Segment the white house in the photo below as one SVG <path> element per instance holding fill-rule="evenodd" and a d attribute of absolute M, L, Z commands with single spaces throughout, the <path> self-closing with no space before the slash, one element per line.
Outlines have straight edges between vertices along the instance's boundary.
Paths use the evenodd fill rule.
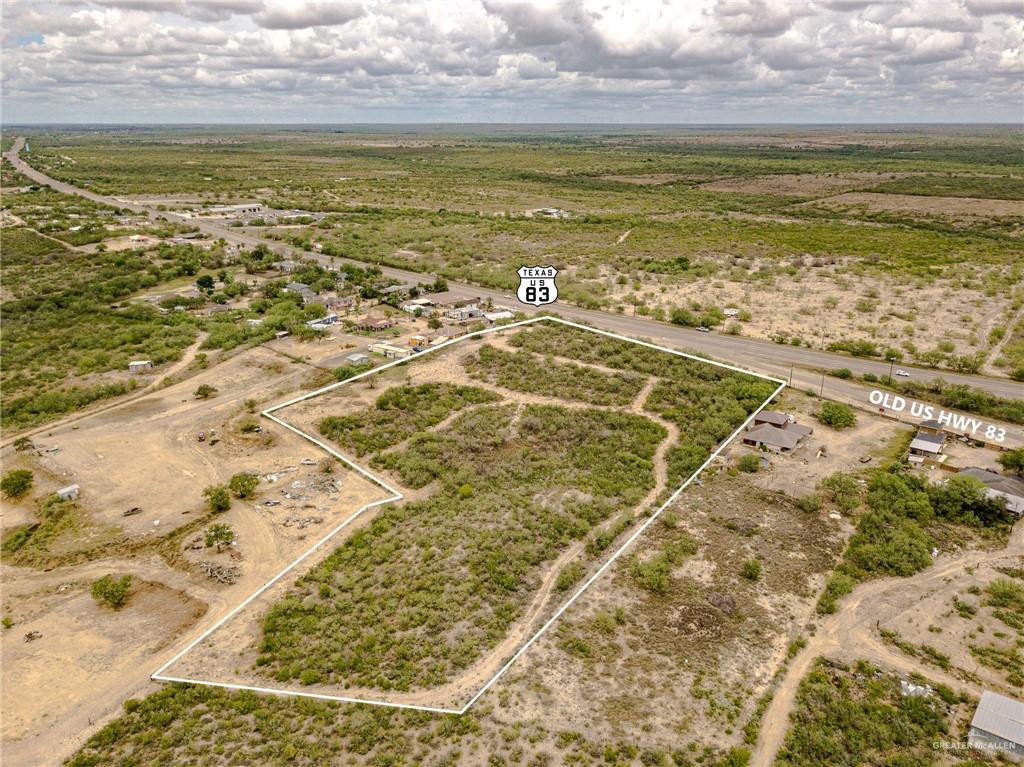
<path fill-rule="evenodd" d="M 354 365 L 361 365 L 369 363 L 370 359 L 367 354 L 359 353 L 352 353 L 345 358 L 348 363 Z"/>
<path fill-rule="evenodd" d="M 483 312 L 476 304 L 471 304 L 464 306 L 451 308 L 445 311 L 445 317 L 458 321 L 467 321 L 475 318 L 479 318 L 483 317 Z"/>
<path fill-rule="evenodd" d="M 338 315 L 334 313 L 329 313 L 321 318 L 309 321 L 305 324 L 312 328 L 323 328 L 338 323 L 339 319 Z"/>

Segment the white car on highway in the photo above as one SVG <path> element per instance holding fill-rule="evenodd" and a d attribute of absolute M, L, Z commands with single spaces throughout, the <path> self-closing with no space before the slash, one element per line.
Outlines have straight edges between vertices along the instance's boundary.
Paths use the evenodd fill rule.
<path fill-rule="evenodd" d="M 896 377 L 905 377 L 909 378 L 910 374 L 906 371 L 901 369 L 897 369 L 895 373 Z"/>

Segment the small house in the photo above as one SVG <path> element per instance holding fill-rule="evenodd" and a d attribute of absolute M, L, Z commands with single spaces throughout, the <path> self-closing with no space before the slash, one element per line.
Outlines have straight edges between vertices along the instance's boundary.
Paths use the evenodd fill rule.
<path fill-rule="evenodd" d="M 418 346 L 422 347 L 427 345 L 429 343 L 429 339 L 424 335 L 417 334 L 412 336 L 408 340 L 409 346 Z"/>
<path fill-rule="evenodd" d="M 292 260 L 284 260 L 273 264 L 274 268 L 279 271 L 285 273 L 292 273 L 302 265 Z"/>
<path fill-rule="evenodd" d="M 433 345 L 438 343 L 442 343 L 466 334 L 466 329 L 453 326 L 444 326 L 433 333 L 430 338 L 430 343 Z"/>
<path fill-rule="evenodd" d="M 306 323 L 308 327 L 315 328 L 323 328 L 338 323 L 339 319 L 337 314 L 333 313 L 327 313 L 324 317 L 309 321 Z"/>
<path fill-rule="evenodd" d="M 1006 510 L 1017 520 L 1024 518 L 1024 480 L 999 474 L 993 471 L 977 467 L 969 467 L 961 469 L 958 473 L 973 477 L 978 480 L 985 486 L 987 497 L 1004 501 Z"/>
<path fill-rule="evenodd" d="M 779 428 L 767 423 L 763 423 L 754 427 L 744 433 L 743 438 L 744 443 L 760 449 L 763 448 L 772 452 L 780 452 L 785 453 L 793 451 L 799 444 L 804 435 L 791 430 Z"/>
<path fill-rule="evenodd" d="M 444 316 L 458 322 L 464 322 L 483 317 L 483 311 L 475 304 L 467 304 L 469 305 L 453 307 L 445 311 Z"/>
<path fill-rule="evenodd" d="M 356 325 L 359 330 L 370 331 L 379 331 L 389 329 L 395 324 L 390 320 L 386 318 L 377 317 L 368 315 L 356 321 Z"/>
<path fill-rule="evenodd" d="M 416 283 L 402 283 L 404 284 L 393 285 L 382 289 L 381 293 L 385 295 L 399 295 L 408 294 L 418 289 Z"/>
<path fill-rule="evenodd" d="M 361 353 L 353 353 L 346 356 L 346 362 L 352 365 L 363 365 L 369 363 L 370 359 L 368 355 Z"/>
<path fill-rule="evenodd" d="M 941 422 L 931 419 L 933 420 L 926 420 L 921 422 L 918 427 L 920 433 L 929 434 L 944 434 L 944 427 Z"/>
<path fill-rule="evenodd" d="M 73 484 L 68 486 L 61 488 L 56 491 L 56 495 L 62 500 L 76 500 L 79 496 L 80 490 L 79 485 Z"/>
<path fill-rule="evenodd" d="M 942 434 L 935 434 L 918 432 L 910 443 L 909 452 L 909 460 L 914 463 L 922 463 L 925 459 L 941 462 L 944 458 L 943 453 L 945 438 Z"/>
<path fill-rule="evenodd" d="M 261 326 L 263 323 L 263 319 L 257 318 L 247 318 L 246 321 L 246 325 L 251 328 L 255 328 Z"/>
<path fill-rule="evenodd" d="M 328 296 L 324 301 L 327 308 L 336 311 L 346 311 L 354 306 L 356 300 L 354 296 L 338 296 Z"/>
<path fill-rule="evenodd" d="M 985 690 L 982 694 L 968 731 L 968 745 L 986 753 L 999 752 L 1014 762 L 1024 760 L 1024 702 L 991 691 Z"/>
<path fill-rule="evenodd" d="M 128 368 L 130 373 L 137 374 L 153 369 L 153 362 L 150 360 L 136 360 L 131 362 L 130 360 Z"/>
<path fill-rule="evenodd" d="M 380 354 L 390 359 L 403 359 L 410 356 L 412 353 L 411 349 L 400 347 L 385 343 L 380 343 L 376 344 L 371 344 L 368 348 L 370 352 Z"/>

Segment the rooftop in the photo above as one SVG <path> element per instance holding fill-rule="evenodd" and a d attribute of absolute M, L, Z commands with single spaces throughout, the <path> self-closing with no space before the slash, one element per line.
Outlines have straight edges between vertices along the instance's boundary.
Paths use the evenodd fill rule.
<path fill-rule="evenodd" d="M 798 444 L 802 435 L 789 430 L 778 428 L 768 423 L 764 423 L 750 430 L 743 436 L 743 440 L 758 442 L 772 446 L 787 449 L 794 449 Z"/>
<path fill-rule="evenodd" d="M 1018 745 L 1024 745 L 1024 703 L 991 691 L 985 690 L 982 694 L 978 707 L 971 722 L 971 727 L 979 729 Z"/>

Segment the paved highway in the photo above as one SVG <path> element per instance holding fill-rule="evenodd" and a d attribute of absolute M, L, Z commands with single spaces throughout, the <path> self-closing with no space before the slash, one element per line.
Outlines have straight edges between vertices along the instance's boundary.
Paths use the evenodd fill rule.
<path fill-rule="evenodd" d="M 851 357 L 803 347 L 795 347 L 739 336 L 700 332 L 641 317 L 621 315 L 561 304 L 544 307 L 558 312 L 561 316 L 629 336 L 650 339 L 656 342 L 699 353 L 748 369 L 793 381 L 794 386 L 819 390 L 823 386 L 820 371 L 846 367 L 859 375 L 870 372 L 880 376 L 889 374 L 890 364 L 882 361 Z M 68 194 L 78 195 L 102 203 L 128 209 L 154 219 L 163 218 L 195 226 L 203 232 L 249 248 L 263 243 L 283 256 L 300 256 L 328 264 L 332 259 L 325 255 L 304 251 L 280 242 L 248 234 L 212 221 L 185 217 L 119 198 L 103 196 L 54 179 L 34 169 L 19 157 L 25 139 L 19 136 L 6 156 L 20 172 L 37 182 Z M 1024 384 L 1007 379 L 940 371 L 901 364 L 900 368 L 909 372 L 911 380 L 922 382 L 941 377 L 951 383 L 970 385 L 1003 397 L 1024 398 Z M 531 315 L 537 308 L 520 303 L 516 297 L 499 291 L 449 281 L 449 289 L 459 296 L 488 298 L 498 303 Z M 843 394 L 852 401 L 864 402 L 869 388 L 834 378 L 825 378 L 824 391 Z M 404 281 L 419 282 L 431 280 L 433 276 L 382 266 L 384 275 Z M 366 262 L 351 261 L 364 267 Z"/>

